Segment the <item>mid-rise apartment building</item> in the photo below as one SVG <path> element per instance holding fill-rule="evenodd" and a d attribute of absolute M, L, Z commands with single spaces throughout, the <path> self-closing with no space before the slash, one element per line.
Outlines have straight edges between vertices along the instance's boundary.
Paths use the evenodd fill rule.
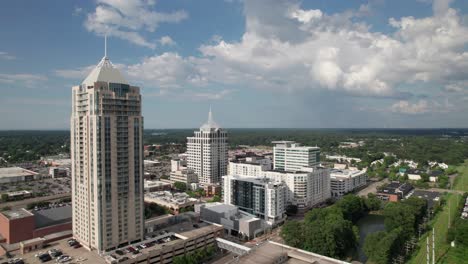
<path fill-rule="evenodd" d="M 354 170 L 344 169 L 342 170 L 332 169 L 330 173 L 331 188 L 332 196 L 335 197 L 340 197 L 356 189 L 365 185 L 367 181 L 367 177 L 366 170 Z"/>
<path fill-rule="evenodd" d="M 300 171 L 304 167 L 315 167 L 319 165 L 320 161 L 320 148 L 316 147 L 302 146 L 300 144 L 293 141 L 274 141 L 273 153 L 274 157 L 274 170 L 295 171 Z"/>
<path fill-rule="evenodd" d="M 267 171 L 272 169 L 272 163 L 271 159 L 258 156 L 254 156 L 250 157 L 247 157 L 243 159 L 239 159 L 229 162 L 229 174 L 236 175 L 242 175 L 255 177 L 259 175 L 261 171 Z"/>
<path fill-rule="evenodd" d="M 318 166 L 320 149 L 315 147 L 299 147 L 303 153 L 297 155 L 293 154 L 287 154 L 280 149 L 291 148 L 298 148 L 298 144 L 288 141 L 274 142 L 282 147 L 275 149 L 275 153 L 279 151 L 281 154 L 275 154 L 273 164 L 289 164 L 283 168 L 278 168 L 274 170 L 268 169 L 268 163 L 265 158 L 256 157 L 255 161 L 249 162 L 243 160 L 239 161 L 230 161 L 229 166 L 230 176 L 236 176 L 256 178 L 267 178 L 275 182 L 283 182 L 286 186 L 286 204 L 296 205 L 300 209 L 307 209 L 319 204 L 331 197 L 329 169 Z M 299 156 L 308 157 L 305 159 L 298 159 Z M 301 164 L 305 166 L 298 167 Z"/>
<path fill-rule="evenodd" d="M 286 208 L 286 195 L 287 189 L 285 184 L 280 181 L 273 181 L 268 178 L 260 178 L 232 175 L 223 176 L 223 182 L 224 200 L 225 204 L 235 205 L 241 210 L 256 216 L 261 219 L 265 220 L 269 224 L 273 224 L 284 219 L 284 215 Z"/>
<path fill-rule="evenodd" d="M 188 162 L 187 167 L 193 170 L 198 177 L 198 182 L 202 184 L 217 184 L 221 182 L 221 177 L 227 174 L 228 158 L 228 141 L 227 131 L 221 128 L 213 119 L 211 109 L 210 109 L 207 122 L 200 127 L 199 131 L 194 131 L 194 136 L 187 138 L 187 146 Z"/>
<path fill-rule="evenodd" d="M 301 210 L 305 210 L 324 202 L 331 197 L 330 186 L 330 177 L 329 170 L 325 168 L 317 167 L 315 168 L 305 168 L 301 171 L 290 172 L 278 171 L 266 171 L 261 173 L 261 176 L 269 178 L 275 181 L 281 181 L 287 186 L 286 199 L 288 204 L 296 205 Z"/>
<path fill-rule="evenodd" d="M 107 56 L 105 56 L 80 85 L 72 87 L 71 141 L 72 201 L 73 235 L 84 247 L 102 252 L 116 247 L 123 244 L 141 240 L 144 236 L 143 199 L 143 149 L 142 145 L 143 119 L 141 112 L 141 97 L 139 87 L 131 86 L 112 64 Z"/>

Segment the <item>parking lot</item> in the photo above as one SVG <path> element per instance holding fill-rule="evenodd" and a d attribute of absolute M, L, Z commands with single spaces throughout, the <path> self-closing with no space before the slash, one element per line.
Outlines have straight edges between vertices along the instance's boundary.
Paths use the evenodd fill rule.
<path fill-rule="evenodd" d="M 45 248 L 33 251 L 28 253 L 24 255 L 16 254 L 13 258 L 22 258 L 25 264 L 43 263 L 34 255 L 42 252 L 46 252 L 52 249 L 57 249 L 62 251 L 63 255 L 67 255 L 71 257 L 71 260 L 65 263 L 69 264 L 73 263 L 78 264 L 76 263 L 102 264 L 107 263 L 95 252 L 91 252 L 86 249 L 82 247 L 78 248 L 72 248 L 66 243 L 69 238 L 57 241 L 50 244 Z M 56 258 L 51 260 L 44 263 L 56 263 Z M 0 264 L 7 260 L 1 259 Z"/>
<path fill-rule="evenodd" d="M 14 183 L 8 184 L 4 184 L 0 185 L 0 193 L 4 193 L 16 191 L 27 190 L 33 192 L 34 195 L 39 196 L 52 195 L 64 193 L 70 193 L 70 183 L 71 179 L 68 177 L 64 177 L 62 178 L 48 178 L 40 180 L 31 181 Z"/>

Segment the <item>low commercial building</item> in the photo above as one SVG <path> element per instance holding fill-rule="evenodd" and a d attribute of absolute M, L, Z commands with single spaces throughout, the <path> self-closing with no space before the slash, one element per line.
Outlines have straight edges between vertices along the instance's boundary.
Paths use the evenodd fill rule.
<path fill-rule="evenodd" d="M 366 170 L 360 170 L 338 169 L 332 169 L 330 173 L 330 185 L 331 189 L 332 197 L 340 197 L 347 193 L 351 192 L 356 189 L 366 185 L 367 181 L 367 177 Z"/>
<path fill-rule="evenodd" d="M 22 191 L 17 191 L 5 193 L 8 195 L 8 201 L 20 200 L 31 197 L 32 196 L 32 192 L 25 190 L 20 190 Z"/>
<path fill-rule="evenodd" d="M 40 179 L 40 175 L 38 173 L 18 167 L 9 167 L 5 168 L 0 168 L 0 184 L 8 184 L 22 182 L 36 180 Z"/>
<path fill-rule="evenodd" d="M 194 172 L 193 170 L 189 169 L 181 169 L 183 170 L 171 171 L 170 174 L 170 180 L 173 182 L 182 182 L 188 184 L 186 185 L 190 185 L 193 183 L 197 183 L 198 181 L 198 177 Z"/>
<path fill-rule="evenodd" d="M 217 195 L 217 196 L 221 196 L 222 194 L 222 188 L 220 185 L 216 184 L 204 184 L 202 187 L 205 193 L 205 196 L 210 197 Z"/>
<path fill-rule="evenodd" d="M 70 176 L 70 170 L 69 168 L 59 167 L 50 167 L 49 170 L 49 174 L 52 178 L 65 177 Z"/>
<path fill-rule="evenodd" d="M 161 192 L 156 192 L 146 193 L 143 200 L 147 203 L 154 203 L 167 208 L 175 214 L 179 214 L 180 210 L 184 208 L 188 208 L 191 207 L 199 202 L 196 198 L 191 198 L 185 193 L 173 193 L 166 191 Z"/>
<path fill-rule="evenodd" d="M 353 161 L 357 163 L 357 162 L 361 162 L 361 159 L 359 158 L 349 157 L 342 155 L 326 155 L 326 159 L 329 160 L 335 160 L 339 162 L 346 162 L 351 163 Z"/>
<path fill-rule="evenodd" d="M 386 186 L 379 191 L 377 193 L 377 197 L 378 197 L 383 200 L 386 201 L 396 202 L 404 198 L 414 189 L 413 186 L 407 183 L 393 182 L 392 182 Z"/>
<path fill-rule="evenodd" d="M 183 158 L 179 158 L 177 159 L 171 160 L 171 165 L 170 180 L 174 182 L 181 182 L 186 183 L 188 187 L 189 186 L 193 183 L 198 183 L 198 177 L 195 173 L 194 170 L 187 168 L 187 160 Z"/>
<path fill-rule="evenodd" d="M 430 170 L 429 177 L 429 181 L 432 182 L 437 182 L 440 176 L 444 175 L 444 172 L 440 170 L 432 170 L 431 172 Z"/>
<path fill-rule="evenodd" d="M 230 235 L 244 237 L 248 239 L 254 238 L 258 233 L 262 232 L 267 225 L 259 218 L 240 210 L 237 206 L 221 203 L 208 203 L 204 204 L 199 204 L 195 206 L 195 212 L 199 213 L 201 220 L 222 225 L 225 229 L 225 233 Z"/>
<path fill-rule="evenodd" d="M 421 174 L 424 172 L 419 170 L 414 169 L 410 169 L 406 171 L 407 176 L 408 174 L 408 178 L 409 180 L 413 180 L 415 181 L 420 180 L 422 179 Z"/>
<path fill-rule="evenodd" d="M 266 177 L 261 178 L 233 175 L 228 175 L 223 177 L 224 204 L 237 206 L 240 210 L 256 216 L 271 225 L 284 221 L 286 206 L 286 197 L 287 187 L 282 181 L 274 181 Z"/>
<path fill-rule="evenodd" d="M 166 191 L 171 190 L 172 185 L 170 184 L 172 183 L 162 181 L 144 180 L 144 191 L 147 192 L 153 192 Z"/>
<path fill-rule="evenodd" d="M 8 244 L 16 243 L 22 241 L 45 236 L 55 233 L 64 231 L 68 231 L 72 229 L 72 211 L 71 206 L 67 205 L 67 206 L 58 207 L 35 211 L 30 211 L 23 209 L 0 212 L 0 233 L 5 239 Z"/>

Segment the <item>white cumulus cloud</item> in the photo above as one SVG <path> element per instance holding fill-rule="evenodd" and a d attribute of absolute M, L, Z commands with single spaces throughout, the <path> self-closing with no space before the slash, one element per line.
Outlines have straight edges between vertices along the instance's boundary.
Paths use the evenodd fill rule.
<path fill-rule="evenodd" d="M 156 46 L 155 42 L 149 40 L 143 36 L 142 31 L 153 32 L 156 30 L 160 23 L 177 23 L 187 18 L 188 14 L 183 10 L 179 10 L 169 13 L 154 11 L 155 5 L 155 1 L 149 0 L 97 0 L 98 4 L 94 12 L 88 15 L 84 25 L 86 29 L 99 35 L 105 35 L 117 37 L 131 42 L 138 45 L 154 49 Z"/>

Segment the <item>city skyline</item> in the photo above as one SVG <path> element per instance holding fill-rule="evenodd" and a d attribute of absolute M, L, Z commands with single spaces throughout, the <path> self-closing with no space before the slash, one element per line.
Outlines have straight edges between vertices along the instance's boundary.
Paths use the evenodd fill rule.
<path fill-rule="evenodd" d="M 178 1 L 132 1 L 99 0 L 82 2 L 36 2 L 18 1 L 2 3 L 0 25 L 3 35 L 0 51 L 0 85 L 3 95 L 0 99 L 0 130 L 19 129 L 67 129 L 71 107 L 69 87 L 82 81 L 93 68 L 96 58 L 104 55 L 104 34 L 108 35 L 108 50 L 117 67 L 129 82 L 142 87 L 145 128 L 194 128 L 203 122 L 210 104 L 221 126 L 225 128 L 422 128 L 467 127 L 466 116 L 468 109 L 468 87 L 467 61 L 468 27 L 466 20 L 468 2 L 459 0 L 335 1 L 207 1 L 201 4 Z M 37 8 L 43 10 L 43 16 L 34 15 Z"/>

